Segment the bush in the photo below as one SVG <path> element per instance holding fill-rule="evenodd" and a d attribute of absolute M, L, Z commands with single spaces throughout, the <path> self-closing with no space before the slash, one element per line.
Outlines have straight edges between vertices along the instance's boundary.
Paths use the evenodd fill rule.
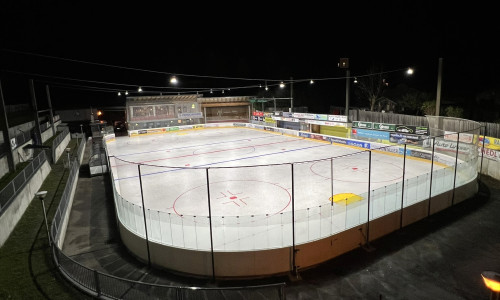
<path fill-rule="evenodd" d="M 445 115 L 449 117 L 462 118 L 463 118 L 464 114 L 464 109 L 460 107 L 448 106 L 445 110 Z"/>

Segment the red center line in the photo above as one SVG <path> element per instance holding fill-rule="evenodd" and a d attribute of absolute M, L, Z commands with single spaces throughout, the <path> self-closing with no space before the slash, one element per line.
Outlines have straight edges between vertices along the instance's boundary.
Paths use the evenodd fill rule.
<path fill-rule="evenodd" d="M 141 161 L 141 163 L 144 163 L 157 161 L 170 159 L 174 159 L 195 156 L 203 154 L 210 154 L 227 151 L 245 149 L 245 148 L 260 147 L 265 146 L 290 142 L 295 142 L 295 140 L 288 140 L 290 141 L 272 142 L 274 143 L 261 144 L 254 146 L 249 146 L 234 148 L 227 149 L 217 150 L 201 153 L 184 155 L 172 157 L 156 159 L 153 160 Z"/>

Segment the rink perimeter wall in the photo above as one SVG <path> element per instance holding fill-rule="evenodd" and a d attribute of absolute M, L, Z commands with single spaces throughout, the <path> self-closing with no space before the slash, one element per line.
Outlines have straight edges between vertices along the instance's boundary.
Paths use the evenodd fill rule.
<path fill-rule="evenodd" d="M 214 123 L 128 131 L 130 137 L 169 133 L 184 130 L 206 130 L 212 128 L 241 127 L 272 132 L 280 134 L 325 141 L 365 150 L 394 152 L 389 154 L 403 156 L 408 159 L 425 159 L 448 166 L 452 170 L 442 177 L 442 184 L 446 190 L 440 190 L 435 186 L 431 186 L 433 182 L 431 173 L 428 197 L 415 203 L 404 205 L 401 199 L 401 208 L 387 214 L 371 217 L 372 213 L 366 210 L 367 219 L 359 218 L 360 222 L 340 232 L 305 243 L 288 245 L 280 248 L 242 251 L 211 251 L 181 248 L 147 240 L 144 231 L 132 231 L 124 215 L 123 206 L 124 200 L 120 194 L 119 185 L 113 184 L 116 213 L 121 239 L 130 252 L 140 260 L 156 267 L 192 276 L 226 278 L 251 278 L 289 273 L 315 266 L 357 248 L 397 230 L 474 196 L 478 192 L 477 171 L 478 157 L 477 144 L 469 145 L 461 145 L 458 136 L 456 142 L 456 156 L 443 154 L 428 150 L 413 149 L 400 145 L 389 148 L 385 145 L 364 141 L 342 138 L 246 123 Z M 387 201 L 378 199 L 374 190 L 372 195 L 367 194 L 368 208 L 371 201 Z M 105 143 L 115 142 L 114 136 L 103 139 Z M 461 181 L 457 182 L 457 169 L 461 176 Z M 407 191 L 403 188 L 402 193 Z M 114 174 L 110 172 L 113 179 Z"/>

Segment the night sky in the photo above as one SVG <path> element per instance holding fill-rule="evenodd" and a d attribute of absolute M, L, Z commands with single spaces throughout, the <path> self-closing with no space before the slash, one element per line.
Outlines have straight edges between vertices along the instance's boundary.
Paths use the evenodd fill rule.
<path fill-rule="evenodd" d="M 330 105 L 345 106 L 345 71 L 337 67 L 340 57 L 350 58 L 351 76 L 366 74 L 372 64 L 382 65 L 385 72 L 413 66 L 415 73 L 411 79 L 394 72 L 387 76 L 391 82 L 404 83 L 413 88 L 436 94 L 438 59 L 443 58 L 442 96 L 467 107 L 472 105 L 477 94 L 487 89 L 500 88 L 497 70 L 500 65 L 497 42 L 500 31 L 493 15 L 494 8 L 486 6 L 473 8 L 456 4 L 447 7 L 434 1 L 392 1 L 336 3 L 329 7 L 311 3 L 272 5 L 265 2 L 236 2 L 223 5 L 167 2 L 161 6 L 153 6 L 143 3 L 106 7 L 99 3 L 76 4 L 56 1 L 2 1 L 0 12 L 0 61 L 3 88 L 6 104 L 29 102 L 28 78 L 34 79 L 38 98 L 43 102 L 45 84 L 50 85 L 53 108 L 124 105 L 125 97 L 118 97 L 114 89 L 131 90 L 141 86 L 168 86 L 168 73 L 200 76 L 179 76 L 179 87 L 207 90 L 265 84 L 264 79 L 274 80 L 338 78 L 329 80 L 317 80 L 314 85 L 294 83 L 295 106 L 308 106 L 311 112 L 326 113 Z M 218 91 L 204 96 L 233 96 L 256 95 L 259 89 L 233 89 L 222 94 Z M 274 89 L 269 96 L 288 97 L 287 90 Z M 235 80 L 208 77 L 241 78 Z M 263 79 L 255 82 L 241 79 Z M 180 91 L 163 89 L 166 92 Z"/>

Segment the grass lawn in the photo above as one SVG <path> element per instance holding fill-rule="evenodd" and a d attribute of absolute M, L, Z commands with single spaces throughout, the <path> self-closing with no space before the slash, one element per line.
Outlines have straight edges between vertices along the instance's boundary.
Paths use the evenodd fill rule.
<path fill-rule="evenodd" d="M 49 245 L 41 203 L 36 197 L 31 203 L 6 242 L 0 249 L 0 299 L 94 299 L 79 291 L 63 278 L 54 263 Z M 40 189 L 48 191 L 44 201 L 47 212 L 48 221 L 50 226 L 66 184 L 69 173 L 68 169 L 64 167 L 62 155 L 58 162 L 51 166 L 52 170 L 43 183 Z M 68 146 L 72 148 L 72 152 L 76 153 L 76 140 L 71 140 Z"/>

